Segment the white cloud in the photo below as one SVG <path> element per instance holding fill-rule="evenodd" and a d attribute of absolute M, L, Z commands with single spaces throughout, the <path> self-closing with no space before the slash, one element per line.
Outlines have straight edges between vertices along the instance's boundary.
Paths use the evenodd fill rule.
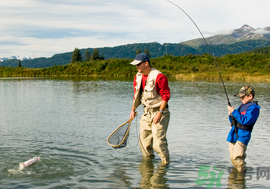
<path fill-rule="evenodd" d="M 261 29 L 258 29 L 252 33 L 259 34 L 270 34 L 270 31 L 265 30 Z"/>
<path fill-rule="evenodd" d="M 88 0 L 8 0 L 2 0 L 0 3 L 0 15 L 1 19 L 0 32 L 0 56 L 21 55 L 25 55 L 34 57 L 47 56 L 51 56 L 57 53 L 62 53 L 71 51 L 76 47 L 81 48 L 111 46 L 121 45 L 129 43 L 157 42 L 164 43 L 175 43 L 201 37 L 195 26 L 183 12 L 175 6 L 165 0 L 150 0 L 146 1 L 138 0 L 104 0 L 100 1 Z M 258 0 L 255 4 L 253 0 L 218 0 L 190 0 L 188 1 L 172 0 L 188 13 L 206 37 L 218 34 L 222 34 L 227 31 L 239 28 L 244 24 L 248 24 L 254 28 L 260 28 L 269 26 L 268 22 L 269 14 L 268 8 L 270 4 L 269 0 Z"/>
<path fill-rule="evenodd" d="M 115 44 L 113 46 L 116 46 L 129 43 L 124 40 L 120 41 L 116 38 L 111 38 L 108 40 L 103 40 L 103 36 L 102 36 L 88 37 L 78 37 L 70 38 L 48 39 L 41 39 L 29 37 L 18 38 L 8 37 L 4 38 L 9 38 L 10 42 L 9 41 L 10 45 L 7 43 L 4 48 L 0 47 L 0 52 L 5 52 L 9 53 L 17 51 L 21 53 L 18 55 L 26 55 L 32 57 L 49 57 L 55 54 L 74 51 L 75 47 L 83 48 L 87 48 L 91 46 L 91 44 L 100 44 L 94 47 L 103 47 L 112 46 L 111 44 Z M 137 41 L 132 41 L 130 42 L 134 43 Z M 11 48 L 14 51 L 10 51 Z M 14 53 L 9 55 L 15 55 Z M 28 53 L 31 52 L 31 54 Z M 1 37 L 0 40 L 1 42 Z"/>

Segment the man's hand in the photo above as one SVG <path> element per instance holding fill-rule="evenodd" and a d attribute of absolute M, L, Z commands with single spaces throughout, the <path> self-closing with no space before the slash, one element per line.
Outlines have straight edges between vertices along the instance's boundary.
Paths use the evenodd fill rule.
<path fill-rule="evenodd" d="M 162 114 L 161 112 L 158 112 L 155 116 L 153 120 L 154 125 L 155 124 L 159 122 L 160 122 L 160 121 Z"/>
<path fill-rule="evenodd" d="M 130 118 L 134 119 L 136 115 L 135 110 L 133 107 L 130 114 Z"/>

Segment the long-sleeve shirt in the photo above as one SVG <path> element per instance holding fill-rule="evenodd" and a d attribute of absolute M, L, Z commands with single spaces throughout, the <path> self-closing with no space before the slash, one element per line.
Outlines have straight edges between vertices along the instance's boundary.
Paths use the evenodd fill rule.
<path fill-rule="evenodd" d="M 170 89 L 168 85 L 168 80 L 166 76 L 161 73 L 157 76 L 155 83 L 155 87 L 157 91 L 157 93 L 161 95 L 162 100 L 168 102 L 170 98 Z M 142 90 L 144 90 L 145 84 L 147 80 L 148 75 L 143 75 L 142 73 Z M 135 75 L 133 84 L 134 90 L 134 94 L 136 90 L 136 88 L 135 90 L 136 82 L 136 77 Z"/>
<path fill-rule="evenodd" d="M 242 114 L 238 111 L 239 107 L 231 113 L 236 120 L 238 122 L 243 125 L 251 125 L 255 123 L 258 118 L 259 114 L 260 106 L 256 105 L 252 105 L 243 113 Z M 235 131 L 235 126 L 233 125 L 228 135 L 227 140 L 229 142 L 236 143 L 234 142 L 239 141 L 245 144 L 246 145 L 248 145 L 249 142 L 251 137 L 251 131 L 238 128 L 238 140 Z M 231 117 L 229 115 L 229 119 L 232 124 L 232 122 Z"/>

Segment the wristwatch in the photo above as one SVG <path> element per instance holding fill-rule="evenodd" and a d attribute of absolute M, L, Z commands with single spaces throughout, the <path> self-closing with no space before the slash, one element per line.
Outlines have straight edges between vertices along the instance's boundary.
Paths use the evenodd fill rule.
<path fill-rule="evenodd" d="M 160 111 L 163 115 L 163 110 L 159 110 Z"/>

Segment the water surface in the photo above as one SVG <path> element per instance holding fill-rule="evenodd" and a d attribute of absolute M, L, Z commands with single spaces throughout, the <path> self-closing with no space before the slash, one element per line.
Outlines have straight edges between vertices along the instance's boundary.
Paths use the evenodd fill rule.
<path fill-rule="evenodd" d="M 171 164 L 167 167 L 160 166 L 160 160 L 157 155 L 152 161 L 146 161 L 142 158 L 138 142 L 139 118 L 133 120 L 130 135 L 128 147 L 116 150 L 109 146 L 106 141 L 111 132 L 128 119 L 132 103 L 132 79 L 68 78 L 0 78 L 0 131 L 1 135 L 0 140 L 0 188 L 7 188 L 205 188 L 210 181 L 206 181 L 204 185 L 197 185 L 196 180 L 205 178 L 198 176 L 200 165 L 209 166 L 216 174 L 224 172 L 220 180 L 222 188 L 270 188 L 270 182 L 260 167 L 269 171 L 270 162 L 269 158 L 269 116 L 270 110 L 269 83 L 239 83 L 231 82 L 225 83 L 231 104 L 237 108 L 240 104 L 240 100 L 232 96 L 244 85 L 249 84 L 254 87 L 256 94 L 255 98 L 261 106 L 261 113 L 258 121 L 254 128 L 252 138 L 247 151 L 247 165 L 253 169 L 244 176 L 236 175 L 237 179 L 230 180 L 228 169 L 231 165 L 226 138 L 230 128 L 227 116 L 227 102 L 221 82 L 194 82 L 170 81 L 171 95 L 169 106 L 171 113 L 171 118 L 168 131 L 168 140 L 171 159 Z M 19 163 L 41 154 L 41 161 L 21 171 L 17 171 Z M 142 112 L 142 107 L 138 107 L 139 117 Z M 208 179 L 211 175 L 206 175 Z"/>

